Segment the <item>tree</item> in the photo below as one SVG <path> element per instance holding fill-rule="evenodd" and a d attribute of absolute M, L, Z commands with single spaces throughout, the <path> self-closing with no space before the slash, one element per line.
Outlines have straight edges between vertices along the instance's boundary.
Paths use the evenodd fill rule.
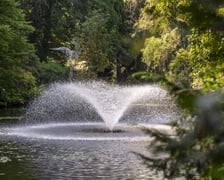
<path fill-rule="evenodd" d="M 81 59 L 87 62 L 88 69 L 92 72 L 99 76 L 100 75 L 107 76 L 111 77 L 115 68 L 117 62 L 116 60 L 119 49 L 121 32 L 123 32 L 123 26 L 122 28 L 123 18 L 123 14 L 122 7 L 123 5 L 121 1 L 112 1 L 109 0 L 105 1 L 88 1 L 88 13 L 86 17 L 85 15 L 85 20 L 77 24 L 76 28 L 77 34 L 75 38 L 80 42 L 81 50 Z"/>
<path fill-rule="evenodd" d="M 208 90 L 222 88 L 224 84 L 224 65 L 223 61 L 224 57 L 223 50 L 224 52 L 224 44 L 222 39 L 222 35 L 220 33 L 214 32 L 208 30 L 200 33 L 194 31 L 189 37 L 189 44 L 186 49 L 179 50 L 178 55 L 175 59 L 176 65 L 181 61 L 178 60 L 182 59 L 190 71 L 186 74 L 191 78 L 190 85 L 191 87 L 199 89 Z"/>
<path fill-rule="evenodd" d="M 171 58 L 171 56 L 176 49 L 180 41 L 180 36 L 177 28 L 169 32 L 168 32 L 160 38 L 152 36 L 146 39 L 145 42 L 145 46 L 143 50 L 142 49 L 143 55 L 143 62 L 145 62 L 148 66 L 150 70 L 155 72 L 156 73 L 164 74 L 165 73 L 168 71 L 168 66 L 170 62 Z"/>
<path fill-rule="evenodd" d="M 86 60 L 88 64 L 89 70 L 97 73 L 98 72 L 104 72 L 105 69 L 110 65 L 109 54 L 112 50 L 110 46 L 112 45 L 111 41 L 113 40 L 110 32 L 106 29 L 106 25 L 108 21 L 108 17 L 104 17 L 106 16 L 102 12 L 96 11 L 92 11 L 86 19 L 84 23 L 82 23 L 80 31 L 81 31 L 80 38 L 81 45 L 82 51 L 82 59 Z"/>
<path fill-rule="evenodd" d="M 224 78 L 223 80 L 224 72 L 224 66 L 223 62 L 224 56 L 223 29 L 224 25 L 223 22 L 224 16 L 223 9 L 224 1 L 216 1 L 212 2 L 208 1 L 203 2 L 199 1 L 192 1 L 191 3 L 189 2 L 182 10 L 182 19 L 188 27 L 190 29 L 190 33 L 187 38 L 188 43 L 186 47 L 179 50 L 176 56 L 173 60 L 171 71 L 176 71 L 180 64 L 184 64 L 186 68 L 183 69 L 185 77 L 189 77 L 189 86 L 193 88 L 202 89 L 206 91 L 211 89 L 214 90 L 223 87 L 224 83 Z M 174 74 L 174 79 L 176 79 Z M 178 74 L 175 76 L 179 76 Z"/>
<path fill-rule="evenodd" d="M 32 69 L 28 67 L 36 61 L 32 60 L 37 60 L 34 51 L 34 47 L 27 40 L 27 35 L 33 31 L 33 28 L 25 22 L 24 17 L 22 10 L 18 8 L 19 4 L 14 1 L 16 0 L 1 0 L 0 3 L 0 105 L 5 105 L 13 103 L 23 103 L 30 97 L 36 93 L 36 82 L 35 78 L 30 71 Z"/>
<path fill-rule="evenodd" d="M 53 47 L 70 42 L 74 36 L 75 28 L 76 23 L 82 19 L 86 13 L 86 1 L 76 0 L 29 0 L 31 1 L 23 0 L 19 0 L 21 3 L 21 7 L 24 11 L 26 15 L 26 20 L 31 22 L 35 30 L 29 37 L 30 41 L 35 44 L 37 50 L 37 54 L 41 61 L 47 61 L 47 56 L 51 55 L 49 48 Z"/>
<path fill-rule="evenodd" d="M 168 71 L 168 68 L 171 61 L 172 57 L 177 49 L 181 46 L 182 40 L 182 24 L 178 20 L 178 8 L 181 4 L 174 0 L 170 1 L 158 0 L 160 1 L 150 0 L 146 0 L 144 6 L 141 11 L 139 19 L 135 25 L 135 31 L 133 35 L 143 37 L 145 40 L 144 45 L 142 48 L 142 61 L 147 64 L 149 72 L 157 73 L 163 75 Z"/>
<path fill-rule="evenodd" d="M 140 17 L 135 26 L 134 36 L 145 37 L 145 44 L 142 50 L 143 56 L 142 61 L 147 64 L 149 72 L 158 73 L 166 77 L 167 79 L 184 88 L 198 88 L 206 90 L 223 87 L 223 36 L 224 18 L 223 1 L 203 1 L 195 0 L 191 1 L 163 0 L 146 0 L 145 4 L 141 11 Z"/>

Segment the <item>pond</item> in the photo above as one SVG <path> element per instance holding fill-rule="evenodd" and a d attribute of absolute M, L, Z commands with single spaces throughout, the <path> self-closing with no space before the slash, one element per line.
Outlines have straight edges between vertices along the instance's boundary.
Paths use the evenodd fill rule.
<path fill-rule="evenodd" d="M 21 113 L 11 114 L 16 111 L 1 112 L 2 116 L 0 119 L 0 179 L 20 179 L 24 180 L 29 179 L 64 179 L 82 179 L 86 180 L 91 179 L 132 180 L 159 179 L 163 179 L 162 174 L 147 166 L 139 154 L 152 157 L 155 156 L 150 150 L 150 143 L 153 139 L 142 130 L 151 126 L 158 128 L 162 128 L 161 124 L 165 124 L 173 119 L 178 118 L 179 114 L 167 92 L 163 89 L 155 85 L 143 86 L 124 87 L 111 85 L 99 82 L 89 83 L 57 83 L 52 85 L 43 92 L 40 96 L 35 99 L 25 111 L 18 111 Z"/>
<path fill-rule="evenodd" d="M 4 132 L 4 134 L 0 135 L 0 179 L 115 179 L 131 179 L 135 180 L 146 179 L 157 179 L 161 178 L 161 175 L 156 174 L 155 171 L 146 166 L 143 160 L 135 153 L 149 154 L 148 146 L 151 138 L 147 135 L 145 135 L 138 130 L 132 127 L 131 130 L 123 130 L 111 132 L 102 132 L 96 129 L 102 125 L 98 122 L 93 128 L 93 124 L 87 129 L 89 130 L 92 128 L 93 133 L 89 135 L 84 134 L 80 140 L 74 139 L 75 135 L 70 135 L 70 139 L 66 139 L 66 134 L 70 134 L 78 127 L 73 124 L 73 128 L 71 128 L 71 123 L 65 132 L 59 131 L 51 127 L 45 130 L 39 129 L 36 134 L 46 133 L 55 135 L 60 132 L 61 139 L 44 138 L 35 138 L 35 132 L 29 137 L 25 137 L 18 135 L 10 135 L 10 131 L 13 129 L 15 130 L 11 120 L 10 126 L 2 125 L 1 131 L 7 131 L 8 133 Z M 123 124 L 117 129 L 122 129 Z M 19 129 L 24 133 L 27 131 Z M 85 128 L 82 128 L 83 132 L 85 132 Z M 87 137 L 93 137 L 92 139 L 88 139 Z M 96 137 L 105 137 L 100 139 Z M 135 137 L 134 141 L 131 136 Z"/>

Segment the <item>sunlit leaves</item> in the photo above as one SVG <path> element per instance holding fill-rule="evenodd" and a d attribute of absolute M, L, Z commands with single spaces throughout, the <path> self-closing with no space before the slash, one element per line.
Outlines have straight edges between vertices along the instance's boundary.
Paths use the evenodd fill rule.
<path fill-rule="evenodd" d="M 203 89 L 206 91 L 213 89 L 217 89 L 224 86 L 224 82 L 223 78 L 224 74 L 224 56 L 223 52 L 224 48 L 224 44 L 221 36 L 210 31 L 207 31 L 203 33 L 198 33 L 197 31 L 193 31 L 193 32 L 188 38 L 189 43 L 187 49 L 181 49 L 177 52 L 176 56 L 173 61 L 173 64 L 175 61 L 176 66 L 170 67 L 170 70 L 175 71 L 180 73 L 184 72 L 189 78 L 191 87 L 199 89 Z M 179 70 L 177 65 L 182 62 L 185 64 L 181 71 Z M 186 76 L 180 76 L 184 80 Z M 181 82 L 181 80 L 178 81 Z"/>
<path fill-rule="evenodd" d="M 161 55 L 161 49 L 162 51 L 164 47 L 162 47 L 162 42 L 160 38 L 153 37 L 149 37 L 151 38 L 146 39 L 146 46 L 143 50 L 143 62 L 144 62 L 149 66 L 153 66 L 153 68 L 157 68 L 159 64 L 159 60 Z"/>
<path fill-rule="evenodd" d="M 223 74 L 224 76 L 223 65 L 224 56 L 223 35 L 224 24 L 223 17 L 223 1 L 211 1 L 183 0 L 179 1 L 175 0 L 146 0 L 145 6 L 142 10 L 138 23 L 136 23 L 136 33 L 144 33 L 148 36 L 145 42 L 145 46 L 142 50 L 143 54 L 143 60 L 148 66 L 149 71 L 153 71 L 164 74 L 170 80 L 182 87 L 192 87 L 206 90 L 217 89 L 224 86 L 223 81 Z M 176 28 L 177 34 L 173 33 Z"/>
<path fill-rule="evenodd" d="M 149 66 L 150 70 L 154 71 L 158 73 L 164 73 L 168 70 L 168 66 L 170 62 L 170 57 L 175 49 L 179 43 L 180 42 L 180 38 L 179 33 L 177 28 L 171 31 L 164 34 L 163 35 L 161 38 L 159 38 L 152 36 L 146 39 L 144 49 L 142 50 L 143 54 L 143 62 L 144 62 Z"/>
<path fill-rule="evenodd" d="M 148 66 L 149 71 L 153 71 L 155 72 L 164 74 L 168 70 L 168 66 L 170 62 L 171 58 L 177 47 L 181 42 L 181 30 L 177 23 L 177 13 L 178 7 L 181 3 L 174 0 L 170 1 L 166 0 L 158 0 L 160 1 L 152 0 L 147 0 L 144 7 L 141 12 L 139 20 L 135 25 L 136 33 L 146 34 L 146 38 L 148 36 L 145 41 L 145 46 L 142 50 L 143 54 L 143 60 Z"/>
<path fill-rule="evenodd" d="M 191 42 L 187 50 L 188 50 L 190 54 L 189 58 L 191 59 L 190 63 L 193 68 L 191 75 L 194 80 L 193 84 L 193 87 L 203 88 L 206 90 L 212 89 L 216 89 L 223 86 L 223 78 L 222 78 L 224 74 L 223 64 L 224 56 L 223 57 L 224 44 L 222 41 L 222 37 L 211 32 L 204 32 L 206 33 L 197 34 L 193 34 L 189 39 Z"/>
<path fill-rule="evenodd" d="M 189 88 L 191 87 L 192 79 L 189 75 L 191 73 L 192 69 L 188 60 L 189 58 L 189 52 L 182 48 L 176 52 L 176 53 L 175 57 L 174 57 L 169 65 L 169 70 L 167 74 L 166 75 L 168 79 L 172 82 L 175 82 L 176 85 L 182 88 Z"/>
<path fill-rule="evenodd" d="M 224 7 L 223 6 L 219 7 L 216 11 L 217 15 L 220 16 L 224 17 Z"/>

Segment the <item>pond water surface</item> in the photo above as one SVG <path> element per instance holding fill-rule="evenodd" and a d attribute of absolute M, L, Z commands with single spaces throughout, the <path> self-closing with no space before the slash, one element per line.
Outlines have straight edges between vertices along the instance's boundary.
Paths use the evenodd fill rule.
<path fill-rule="evenodd" d="M 121 125 L 114 132 L 102 131 L 99 129 L 103 129 L 102 125 L 98 122 L 94 127 L 93 124 L 89 124 L 88 131 L 92 128 L 92 132 L 85 133 L 85 128 L 69 124 L 64 132 L 56 128 L 41 129 L 36 129 L 30 137 L 22 136 L 21 133 L 26 133 L 28 128 L 14 128 L 15 121 L 11 121 L 10 123 L 2 123 L 0 135 L 0 179 L 19 179 L 23 180 L 30 179 L 46 180 L 53 179 L 107 179 L 115 180 L 122 179 L 126 180 L 160 179 L 161 175 L 156 174 L 154 170 L 148 167 L 144 162 L 137 154 L 149 154 L 148 146 L 150 143 L 151 138 L 142 132 L 136 127 L 126 127 L 125 125 Z M 77 139 L 77 134 L 66 136 L 73 131 L 79 129 L 80 127 L 84 134 Z M 57 139 L 52 139 L 51 136 L 47 136 L 47 134 L 53 135 L 60 134 Z M 45 138 L 37 137 L 35 133 L 44 135 Z M 101 139 L 96 138 L 101 136 Z"/>

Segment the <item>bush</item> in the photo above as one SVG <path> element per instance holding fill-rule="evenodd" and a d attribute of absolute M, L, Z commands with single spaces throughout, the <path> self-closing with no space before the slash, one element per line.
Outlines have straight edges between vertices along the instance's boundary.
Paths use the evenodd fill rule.
<path fill-rule="evenodd" d="M 68 68 L 67 68 L 60 64 L 56 62 L 52 61 L 48 62 L 46 62 L 40 63 L 40 64 L 38 68 L 38 80 L 40 84 L 47 84 L 52 82 L 57 81 L 68 79 L 68 72 L 69 72 Z"/>
<path fill-rule="evenodd" d="M 10 78 L 2 84 L 1 85 L 0 102 L 0 106 L 4 106 L 16 104 L 22 104 L 26 103 L 29 99 L 31 97 L 35 95 L 38 91 L 38 89 L 36 85 L 36 80 L 34 76 L 29 72 L 26 71 L 22 69 L 18 69 L 14 71 L 9 70 L 11 71 L 3 70 L 5 71 L 1 73 L 5 76 L 7 74 Z M 0 72 L 0 76 L 1 78 L 1 74 Z"/>

